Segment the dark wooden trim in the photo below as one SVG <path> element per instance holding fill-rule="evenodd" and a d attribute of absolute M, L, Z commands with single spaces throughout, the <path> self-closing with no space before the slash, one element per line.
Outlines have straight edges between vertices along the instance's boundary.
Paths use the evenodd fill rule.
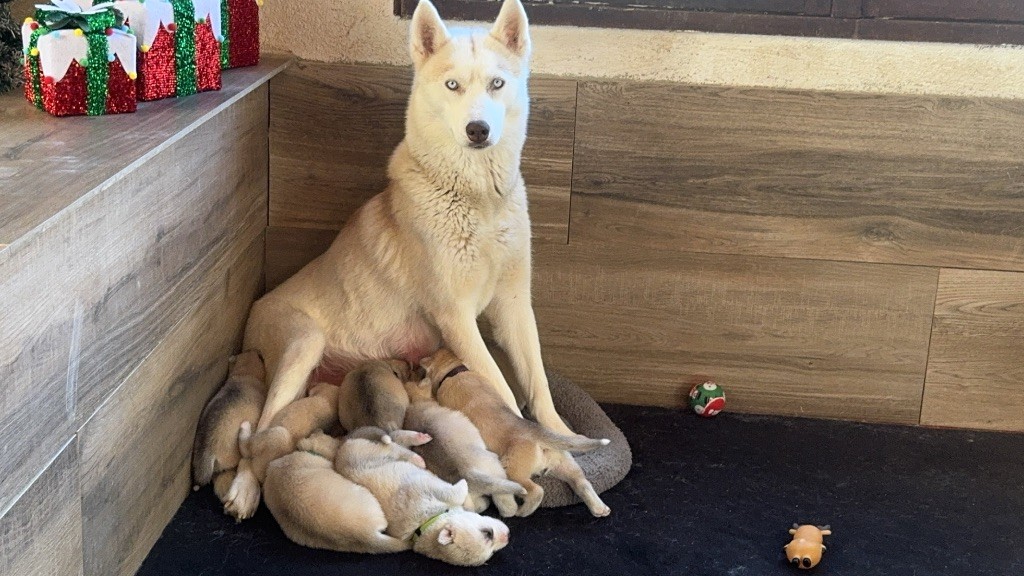
<path fill-rule="evenodd" d="M 524 0 L 532 23 L 536 24 L 631 29 L 666 30 L 685 30 L 728 33 L 914 41 L 990 44 L 1024 44 L 1024 3 L 1019 0 L 978 0 L 966 3 L 961 0 L 597 0 L 583 4 L 570 0 Z M 494 0 L 432 0 L 445 19 L 488 21 L 496 16 L 501 2 Z M 419 0 L 395 0 L 395 14 L 405 17 L 411 15 Z"/>
<path fill-rule="evenodd" d="M 946 21 L 950 20 L 993 23 L 1024 23 L 1024 2 L 1017 0 L 863 0 L 863 12 L 865 17 L 878 18 Z"/>

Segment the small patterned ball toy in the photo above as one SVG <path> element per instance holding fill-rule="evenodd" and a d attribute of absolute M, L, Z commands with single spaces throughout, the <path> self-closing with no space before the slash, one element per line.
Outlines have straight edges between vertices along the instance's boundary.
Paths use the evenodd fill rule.
<path fill-rule="evenodd" d="M 724 389 L 712 381 L 707 381 L 696 385 L 692 388 L 689 394 L 689 404 L 697 414 L 703 417 L 711 417 L 716 415 L 721 412 L 724 408 L 726 401 Z"/>

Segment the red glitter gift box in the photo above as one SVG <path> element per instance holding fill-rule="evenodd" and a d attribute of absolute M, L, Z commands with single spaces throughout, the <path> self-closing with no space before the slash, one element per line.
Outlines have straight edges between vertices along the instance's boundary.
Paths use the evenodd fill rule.
<path fill-rule="evenodd" d="M 85 8 L 69 0 L 56 0 L 52 6 L 39 6 L 35 19 L 28 17 L 22 27 L 24 55 L 25 97 L 33 104 L 55 116 L 92 115 L 133 112 L 137 109 L 135 88 L 136 66 L 135 37 L 121 28 L 121 18 L 108 3 Z"/>
<path fill-rule="evenodd" d="M 176 96 L 186 96 L 202 91 L 219 90 L 221 86 L 221 15 L 219 0 L 117 0 L 113 5 L 125 14 L 129 26 L 136 35 L 138 46 L 138 68 L 137 91 L 139 100 L 147 101 Z"/>
<path fill-rule="evenodd" d="M 258 9 L 263 4 L 262 0 L 222 0 L 221 5 L 221 32 L 224 39 L 222 43 L 221 64 L 224 69 L 257 65 L 259 61 L 259 16 Z"/>

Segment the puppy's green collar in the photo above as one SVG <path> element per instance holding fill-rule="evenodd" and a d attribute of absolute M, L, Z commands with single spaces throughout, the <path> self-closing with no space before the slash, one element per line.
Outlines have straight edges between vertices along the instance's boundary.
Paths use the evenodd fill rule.
<path fill-rule="evenodd" d="M 429 518 L 415 530 L 412 536 L 412 542 L 415 543 L 430 526 L 434 523 L 442 516 L 451 511 L 447 509 Z"/>

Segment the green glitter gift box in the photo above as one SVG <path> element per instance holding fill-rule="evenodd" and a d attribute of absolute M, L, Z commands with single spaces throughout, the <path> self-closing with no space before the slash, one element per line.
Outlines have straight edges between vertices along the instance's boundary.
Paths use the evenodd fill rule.
<path fill-rule="evenodd" d="M 136 66 L 135 37 L 123 26 L 123 16 L 109 2 L 86 7 L 70 0 L 54 0 L 52 5 L 37 5 L 36 17 L 26 19 L 22 27 L 24 62 L 25 97 L 36 106 L 56 116 L 93 115 L 132 112 L 136 110 Z"/>

